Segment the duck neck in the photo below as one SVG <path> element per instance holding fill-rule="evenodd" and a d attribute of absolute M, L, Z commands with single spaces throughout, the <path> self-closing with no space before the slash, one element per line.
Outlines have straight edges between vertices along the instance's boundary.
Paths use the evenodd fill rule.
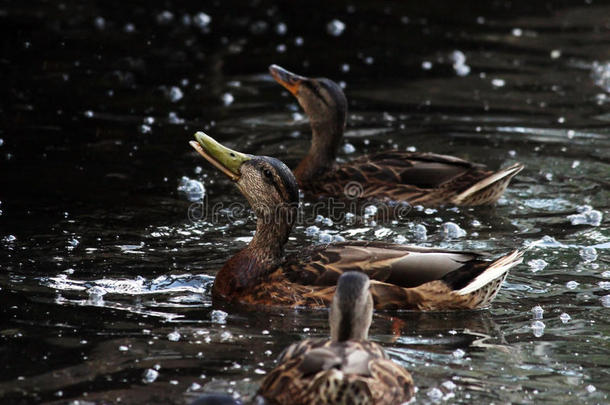
<path fill-rule="evenodd" d="M 285 215 L 296 215 L 296 210 L 288 209 L 279 209 L 279 213 L 272 216 L 258 213 L 256 232 L 252 240 L 246 247 L 229 259 L 218 273 L 215 280 L 213 290 L 214 295 L 220 295 L 226 298 L 245 292 L 257 285 L 267 276 L 276 269 L 283 259 L 283 247 L 287 240 L 294 223 L 294 219 Z"/>
<path fill-rule="evenodd" d="M 343 134 L 343 124 L 335 122 L 333 120 L 321 121 L 323 122 L 311 121 L 312 135 L 312 142 L 308 153 L 301 161 L 295 170 L 294 173 L 299 183 L 302 187 L 314 181 L 334 166 L 337 153 Z"/>
<path fill-rule="evenodd" d="M 356 322 L 358 321 L 354 318 L 354 314 L 350 311 L 341 313 L 338 325 L 334 328 L 331 327 L 331 340 L 341 342 L 351 340 L 368 340 L 368 328 L 363 327 Z"/>

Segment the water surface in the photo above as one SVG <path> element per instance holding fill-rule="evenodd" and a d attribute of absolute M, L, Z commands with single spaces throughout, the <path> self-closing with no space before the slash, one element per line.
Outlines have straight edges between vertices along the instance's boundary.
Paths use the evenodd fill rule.
<path fill-rule="evenodd" d="M 429 5 L 356 1 L 346 5 L 308 2 L 306 9 L 264 1 L 224 2 L 133 6 L 125 2 L 14 4 L 0 6 L 3 52 L 0 63 L 4 84 L 0 91 L 0 293 L 2 317 L 0 333 L 0 396 L 8 403 L 185 403 L 204 391 L 222 391 L 249 398 L 284 346 L 303 338 L 328 335 L 326 311 L 247 312 L 212 306 L 210 290 L 216 270 L 251 238 L 255 224 L 251 213 L 230 211 L 230 203 L 245 201 L 230 183 L 193 152 L 186 142 L 200 129 L 240 151 L 279 157 L 294 167 L 309 145 L 309 127 L 294 99 L 266 74 L 267 65 L 276 63 L 305 75 L 329 77 L 344 84 L 350 110 L 342 160 L 391 147 L 451 154 L 499 168 L 520 161 L 526 166 L 496 207 L 413 209 L 406 220 L 393 222 L 355 216 L 352 222 L 314 221 L 313 208 L 305 203 L 306 222 L 297 226 L 286 249 L 335 238 L 378 240 L 502 253 L 530 246 L 523 265 L 513 269 L 491 309 L 464 313 L 377 313 L 370 338 L 383 344 L 394 359 L 412 371 L 418 390 L 416 403 L 607 403 L 610 390 L 610 271 L 610 137 L 608 108 L 610 101 L 610 6 L 597 1 L 495 2 L 469 8 L 452 1 Z M 227 207 L 195 221 L 198 205 L 177 189 L 184 175 L 205 185 L 205 207 Z M 448 237 L 442 229 L 450 221 L 466 231 L 465 237 Z"/>

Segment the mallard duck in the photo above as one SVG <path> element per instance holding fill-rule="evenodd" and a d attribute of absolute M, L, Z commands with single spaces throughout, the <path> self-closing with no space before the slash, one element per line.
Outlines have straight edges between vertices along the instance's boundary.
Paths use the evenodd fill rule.
<path fill-rule="evenodd" d="M 409 372 L 391 360 L 380 345 L 367 340 L 373 313 L 373 299 L 371 295 L 369 278 L 363 273 L 350 271 L 342 274 L 339 278 L 330 309 L 329 318 L 331 339 L 308 339 L 292 345 L 285 349 L 278 359 L 278 366 L 265 377 L 258 392 L 262 396 L 277 405 L 348 404 L 392 405 L 408 401 L 414 394 L 413 380 Z"/>
<path fill-rule="evenodd" d="M 190 143 L 202 156 L 232 180 L 248 201 L 257 217 L 256 232 L 249 244 L 228 260 L 217 274 L 212 289 L 213 299 L 253 305 L 289 307 L 327 307 L 334 293 L 338 277 L 346 271 L 361 271 L 371 278 L 371 292 L 377 309 L 447 310 L 480 308 L 489 305 L 499 289 L 510 268 L 522 262 L 522 252 L 516 251 L 495 260 L 487 260 L 483 253 L 457 251 L 392 244 L 381 242 L 354 241 L 307 247 L 294 254 L 284 256 L 284 246 L 297 219 L 299 192 L 295 177 L 285 164 L 274 158 L 244 154 L 225 147 L 206 134 L 198 132 Z"/>
<path fill-rule="evenodd" d="M 342 197 L 378 200 L 392 200 L 405 201 L 412 205 L 433 206 L 447 204 L 467 206 L 485 205 L 495 203 L 505 190 L 512 178 L 524 168 L 520 162 L 495 172 L 485 169 L 484 165 L 476 164 L 456 157 L 431 153 L 423 153 L 389 150 L 364 156 L 344 164 L 338 164 L 335 158 L 341 142 L 346 122 L 347 110 L 346 97 L 338 84 L 326 78 L 313 79 L 294 74 L 276 65 L 270 65 L 269 70 L 273 78 L 295 96 L 309 118 L 312 131 L 312 141 L 309 151 L 296 168 L 294 172 L 300 186 L 307 193 L 315 197 L 325 196 Z M 356 196 L 350 194 L 349 184 L 356 182 L 360 185 Z"/>

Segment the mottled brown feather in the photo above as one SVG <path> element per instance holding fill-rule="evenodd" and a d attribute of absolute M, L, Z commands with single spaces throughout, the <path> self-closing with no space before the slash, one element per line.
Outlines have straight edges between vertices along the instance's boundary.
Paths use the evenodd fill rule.
<path fill-rule="evenodd" d="M 459 294 L 459 290 L 508 255 L 494 261 L 485 260 L 486 255 L 475 252 L 465 252 L 401 245 L 394 245 L 381 242 L 361 242 L 356 241 L 313 247 L 288 257 L 274 270 L 247 289 L 231 295 L 216 297 L 225 300 L 258 306 L 301 307 L 323 308 L 328 306 L 332 299 L 339 276 L 348 271 L 360 271 L 368 275 L 371 280 L 371 291 L 376 309 L 443 310 L 471 309 L 487 306 L 500 288 L 509 268 L 521 262 L 520 254 L 510 258 L 505 272 L 478 290 L 465 295 Z M 454 280 L 459 272 L 460 284 Z"/>
<path fill-rule="evenodd" d="M 335 342 L 323 339 L 308 339 L 289 346 L 278 358 L 278 366 L 264 378 L 258 393 L 278 405 L 345 404 L 353 403 L 377 405 L 399 404 L 408 400 L 415 394 L 412 377 L 404 368 L 390 360 L 382 347 L 375 343 L 367 341 L 357 341 Z M 348 368 L 353 369 L 355 365 L 347 363 L 348 355 L 359 351 L 359 358 L 363 359 L 359 365 L 360 373 L 350 373 L 344 372 Z M 308 361 L 308 356 L 317 356 L 321 354 L 328 358 L 334 357 L 335 361 L 328 362 L 320 361 Z M 302 367 L 305 362 L 310 364 L 306 367 Z M 317 368 L 310 365 L 320 365 Z"/>
<path fill-rule="evenodd" d="M 371 155 L 367 155 L 325 171 L 313 181 L 304 181 L 297 176 L 300 186 L 311 195 L 318 197 L 331 196 L 343 198 L 354 198 L 344 194 L 349 184 L 360 183 L 357 198 L 367 200 L 390 200 L 405 201 L 412 205 L 432 206 L 445 204 L 466 205 L 470 206 L 494 204 L 503 193 L 513 177 L 524 167 L 519 163 L 496 172 L 488 170 L 482 165 L 469 162 L 456 157 L 429 153 L 417 153 L 392 150 Z M 478 190 L 473 186 L 495 175 L 500 178 L 483 188 Z M 461 195 L 464 191 L 474 187 L 472 194 Z M 500 175 L 506 171 L 506 176 Z"/>

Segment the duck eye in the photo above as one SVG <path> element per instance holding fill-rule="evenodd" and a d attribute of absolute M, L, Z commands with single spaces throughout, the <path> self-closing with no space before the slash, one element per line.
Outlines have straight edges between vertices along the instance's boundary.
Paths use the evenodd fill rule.
<path fill-rule="evenodd" d="M 272 174 L 270 170 L 269 169 L 265 169 L 264 168 L 263 173 L 267 178 L 271 178 L 272 176 Z"/>

